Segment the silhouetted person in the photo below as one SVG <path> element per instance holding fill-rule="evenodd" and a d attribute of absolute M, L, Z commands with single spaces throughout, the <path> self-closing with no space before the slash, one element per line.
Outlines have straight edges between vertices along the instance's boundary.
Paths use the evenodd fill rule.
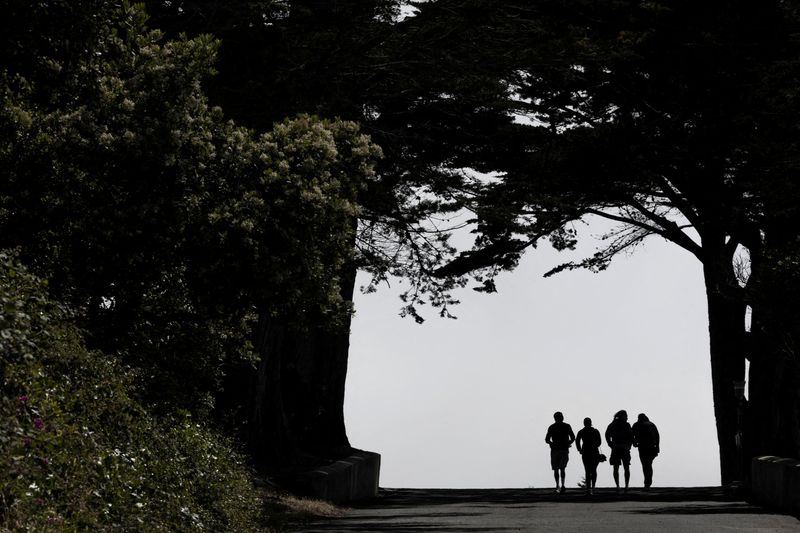
<path fill-rule="evenodd" d="M 619 467 L 621 463 L 624 468 L 624 476 L 625 490 L 627 493 L 630 477 L 630 451 L 633 441 L 632 429 L 630 425 L 627 421 L 628 417 L 625 410 L 621 410 L 614 415 L 614 419 L 608 427 L 605 433 L 605 438 L 607 443 L 611 450 L 609 462 L 613 467 L 613 476 L 616 486 L 618 492 L 619 490 Z"/>
<path fill-rule="evenodd" d="M 575 440 L 577 451 L 581 453 L 585 471 L 585 478 L 586 490 L 588 494 L 592 494 L 596 483 L 600 452 L 599 448 L 602 442 L 600 433 L 596 428 L 592 427 L 592 420 L 588 417 L 584 419 L 584 426 L 578 433 Z"/>
<path fill-rule="evenodd" d="M 560 411 L 553 414 L 556 423 L 549 426 L 545 439 L 545 442 L 549 444 L 551 448 L 551 466 L 553 470 L 556 486 L 556 492 L 565 492 L 565 470 L 568 462 L 569 448 L 575 440 L 575 436 L 570 425 L 563 422 L 564 417 Z M 560 489 L 559 486 L 559 475 L 560 477 Z"/>
<path fill-rule="evenodd" d="M 660 451 L 660 437 L 656 426 L 649 419 L 644 413 L 638 415 L 638 421 L 632 425 L 633 445 L 638 448 L 639 454 L 644 476 L 644 484 L 645 488 L 649 488 L 652 484 L 653 470 L 652 465 L 653 461 Z"/>

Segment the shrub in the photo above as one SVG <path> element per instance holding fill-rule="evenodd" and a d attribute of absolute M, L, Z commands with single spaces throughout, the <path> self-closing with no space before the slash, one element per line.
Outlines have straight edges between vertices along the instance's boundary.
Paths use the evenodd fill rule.
<path fill-rule="evenodd" d="M 0 405 L 0 529 L 25 530 L 249 531 L 258 529 L 263 501 L 233 443 L 186 413 L 155 416 L 147 412 L 135 399 L 135 371 L 121 364 L 117 358 L 84 348 L 80 332 L 71 324 L 69 310 L 47 298 L 46 283 L 33 276 L 6 254 L 0 254 L 0 369 L 3 381 Z"/>

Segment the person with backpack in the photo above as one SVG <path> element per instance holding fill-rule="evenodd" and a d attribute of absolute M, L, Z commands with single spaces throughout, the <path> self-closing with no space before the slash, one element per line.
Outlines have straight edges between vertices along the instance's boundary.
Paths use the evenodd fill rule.
<path fill-rule="evenodd" d="M 575 436 L 570 425 L 564 422 L 564 417 L 561 412 L 557 412 L 553 415 L 555 423 L 549 426 L 545 438 L 545 442 L 550 445 L 551 451 L 551 466 L 553 470 L 556 486 L 556 492 L 561 493 L 565 492 L 565 471 L 568 461 L 569 449 L 575 440 Z M 560 488 L 559 485 L 559 476 L 560 478 Z"/>
<path fill-rule="evenodd" d="M 617 493 L 620 489 L 619 472 L 619 466 L 622 465 L 624 469 L 624 475 L 625 493 L 628 490 L 630 477 L 630 451 L 633 441 L 632 429 L 628 421 L 628 416 L 626 410 L 621 410 L 614 414 L 614 419 L 608 427 L 605 433 L 605 438 L 608 445 L 611 450 L 609 461 L 613 468 L 613 477 L 616 485 Z"/>
<path fill-rule="evenodd" d="M 652 462 L 660 452 L 660 436 L 657 428 L 644 413 L 640 413 L 636 423 L 632 426 L 633 442 L 633 446 L 638 448 L 640 460 L 642 466 L 644 478 L 644 486 L 646 490 L 652 486 L 653 471 Z"/>
<path fill-rule="evenodd" d="M 592 495 L 596 484 L 597 474 L 597 467 L 600 461 L 600 453 L 599 448 L 602 442 L 600 433 L 596 428 L 592 427 L 592 419 L 588 417 L 584 419 L 584 427 L 578 432 L 575 442 L 577 450 L 581 455 L 585 470 L 585 486 L 587 494 Z"/>

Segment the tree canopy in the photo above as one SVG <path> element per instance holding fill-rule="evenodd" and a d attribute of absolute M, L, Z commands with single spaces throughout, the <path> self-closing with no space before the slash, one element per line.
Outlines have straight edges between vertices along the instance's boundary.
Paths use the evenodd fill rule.
<path fill-rule="evenodd" d="M 152 393 L 195 388 L 189 395 L 213 389 L 222 357 L 248 357 L 251 323 L 257 310 L 316 323 L 340 321 L 350 310 L 338 291 L 338 269 L 350 257 L 356 192 L 372 179 L 374 162 L 381 153 L 352 123 L 301 116 L 259 134 L 228 121 L 219 107 L 210 107 L 202 91 L 202 80 L 211 75 L 218 43 L 209 35 L 165 41 L 159 31 L 147 29 L 142 8 L 110 2 L 66 3 L 20 11 L 30 17 L 31 26 L 7 23 L 2 54 L 2 184 L 0 188 L 0 246 L 20 249 L 19 257 L 49 279 L 52 293 L 79 310 L 93 346 L 125 353 L 157 374 Z"/>
<path fill-rule="evenodd" d="M 507 73 L 509 109 L 515 109 L 513 130 L 525 143 L 488 167 L 499 175 L 468 202 L 476 214 L 476 247 L 438 271 L 440 275 L 456 275 L 492 265 L 512 269 L 523 250 L 547 238 L 558 248 L 570 248 L 576 241 L 570 223 L 592 213 L 621 224 L 607 236 L 607 245 L 582 262 L 564 264 L 550 272 L 579 267 L 602 271 L 618 253 L 632 248 L 650 236 L 659 236 L 693 253 L 703 264 L 709 303 L 712 368 L 723 481 L 731 481 L 742 473 L 735 454 L 736 400 L 732 383 L 744 379 L 746 356 L 751 362 L 751 402 L 756 420 L 782 420 L 782 430 L 751 431 L 753 453 L 798 454 L 796 398 L 782 405 L 760 400 L 769 382 L 758 378 L 764 367 L 784 367 L 786 354 L 770 360 L 763 340 L 773 302 L 756 296 L 757 280 L 777 266 L 765 249 L 789 251 L 797 239 L 798 190 L 792 177 L 797 168 L 797 100 L 793 95 L 798 73 L 798 20 L 792 6 L 782 2 L 717 1 L 700 4 L 688 2 L 577 2 L 550 7 L 555 23 L 546 48 L 519 25 L 514 32 L 497 39 L 497 43 L 515 42 L 517 58 Z M 751 351 L 744 350 L 746 306 L 757 316 L 769 315 L 760 325 L 759 338 Z M 542 8 L 518 6 L 518 17 L 539 21 Z M 775 437 L 773 441 L 756 437 L 764 431 Z M 795 352 L 789 367 L 798 368 Z M 774 415 L 775 410 L 787 409 L 786 415 Z"/>

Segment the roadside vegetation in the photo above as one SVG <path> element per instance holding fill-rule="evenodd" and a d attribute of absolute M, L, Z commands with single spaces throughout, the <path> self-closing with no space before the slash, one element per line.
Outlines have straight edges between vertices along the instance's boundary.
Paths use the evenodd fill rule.
<path fill-rule="evenodd" d="M 208 105 L 201 82 L 212 74 L 218 42 L 210 36 L 166 40 L 161 32 L 149 28 L 143 6 L 108 0 L 3 2 L 0 51 L 0 330 L 0 531 L 279 531 L 295 521 L 334 509 L 277 495 L 258 475 L 216 402 L 227 363 L 255 365 L 251 334 L 259 314 L 298 315 L 316 323 L 334 322 L 350 311 L 338 292 L 336 270 L 349 257 L 355 193 L 381 152 L 350 122 L 296 115 L 259 134 L 227 120 L 220 108 Z"/>
<path fill-rule="evenodd" d="M 0 401 L 0 530 L 18 531 L 122 530 L 127 531 L 285 531 L 301 521 L 320 516 L 337 516 L 341 510 L 326 502 L 304 499 L 281 493 L 255 476 L 231 439 L 185 412 L 154 416 L 136 399 L 140 392 L 138 372 L 106 353 L 86 349 L 81 333 L 73 324 L 70 310 L 47 297 L 47 283 L 31 274 L 7 254 L 0 254 L 0 360 L 5 392 Z"/>

